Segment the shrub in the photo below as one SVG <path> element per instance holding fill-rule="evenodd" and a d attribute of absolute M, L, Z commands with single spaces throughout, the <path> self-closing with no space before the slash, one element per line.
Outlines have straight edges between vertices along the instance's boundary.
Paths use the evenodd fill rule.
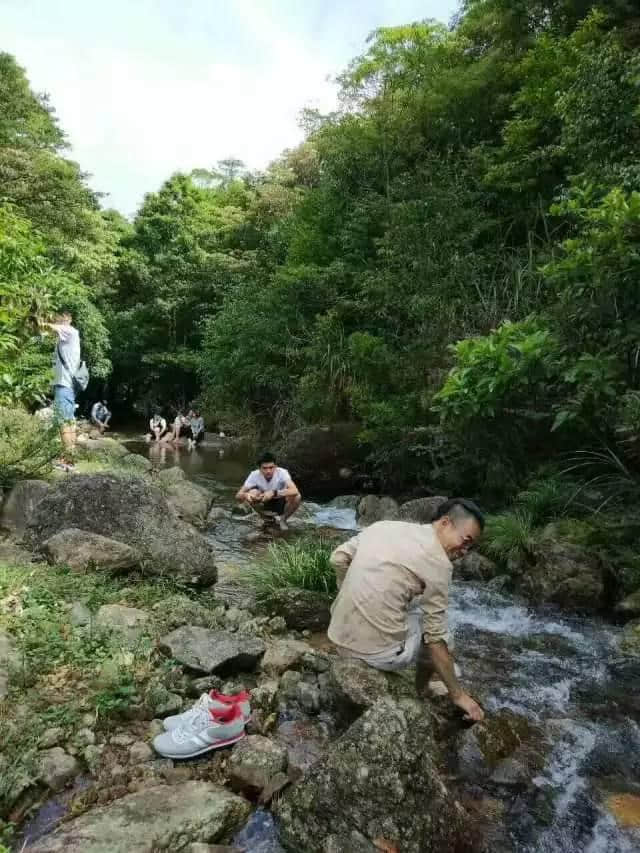
<path fill-rule="evenodd" d="M 270 546 L 264 558 L 247 576 L 247 582 L 254 591 L 260 603 L 268 603 L 273 592 L 285 588 L 295 588 L 321 592 L 333 597 L 336 591 L 335 571 L 331 565 L 329 559 L 333 547 L 327 542 L 321 540 L 296 542 L 292 544 L 277 543 Z"/>
<path fill-rule="evenodd" d="M 51 462 L 60 453 L 59 435 L 56 427 L 47 425 L 37 418 L 18 408 L 0 407 L 0 488 L 10 488 L 17 480 L 41 477 L 51 471 Z"/>

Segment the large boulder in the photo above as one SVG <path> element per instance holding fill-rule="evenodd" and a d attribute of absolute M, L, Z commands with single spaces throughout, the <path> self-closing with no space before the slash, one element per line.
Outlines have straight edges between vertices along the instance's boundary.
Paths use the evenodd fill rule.
<path fill-rule="evenodd" d="M 471 782 L 479 783 L 487 778 L 499 784 L 508 785 L 528 783 L 542 768 L 547 747 L 542 731 L 532 724 L 525 718 L 508 711 L 500 711 L 461 733 L 458 740 L 458 768 L 461 776 Z"/>
<path fill-rule="evenodd" d="M 39 480 L 22 480 L 15 484 L 2 504 L 0 516 L 0 527 L 18 536 L 23 534 L 38 504 L 51 490 L 51 486 L 46 482 Z"/>
<path fill-rule="evenodd" d="M 168 503 L 177 516 L 194 524 L 204 524 L 213 501 L 213 497 L 205 488 L 185 479 L 168 484 L 165 488 L 165 495 Z"/>
<path fill-rule="evenodd" d="M 626 597 L 615 605 L 614 611 L 616 614 L 624 619 L 629 619 L 640 616 L 640 588 Z"/>
<path fill-rule="evenodd" d="M 399 505 L 393 498 L 386 496 L 381 496 L 370 494 L 362 497 L 357 506 L 357 517 L 358 521 L 361 525 L 366 526 L 382 520 L 395 520 L 399 518 Z"/>
<path fill-rule="evenodd" d="M 318 496 L 331 496 L 354 485 L 357 478 L 356 470 L 365 457 L 365 451 L 358 441 L 359 425 L 350 423 L 340 423 L 329 426 L 305 426 L 291 432 L 280 449 L 279 464 L 288 468 L 303 492 L 309 491 Z"/>
<path fill-rule="evenodd" d="M 68 528 L 54 535 L 43 543 L 44 552 L 52 563 L 68 565 L 73 571 L 82 571 L 90 566 L 95 569 L 115 573 L 132 569 L 141 563 L 141 555 L 131 546 L 107 537 L 75 528 Z"/>
<path fill-rule="evenodd" d="M 471 551 L 459 560 L 454 561 L 454 575 L 465 580 L 488 581 L 492 579 L 496 576 L 498 569 L 497 565 L 490 559 L 476 551 Z"/>
<path fill-rule="evenodd" d="M 259 794 L 277 774 L 285 770 L 287 762 L 287 752 L 285 747 L 261 735 L 249 735 L 241 740 L 234 748 L 227 765 L 231 785 L 235 790 L 244 791 L 253 795 Z"/>
<path fill-rule="evenodd" d="M 408 501 L 402 504 L 399 509 L 399 519 L 424 524 L 432 523 L 440 507 L 446 502 L 448 498 L 443 496 L 433 496 L 431 497 L 424 497 Z"/>
<path fill-rule="evenodd" d="M 310 651 L 310 647 L 305 643 L 294 640 L 288 640 L 284 639 L 275 642 L 268 647 L 262 660 L 261 669 L 267 674 L 273 676 L 279 676 L 286 670 L 291 669 L 299 663 L 305 654 Z"/>
<path fill-rule="evenodd" d="M 578 610 L 599 610 L 605 603 L 605 569 L 601 559 L 593 550 L 580 545 L 543 539 L 532 550 L 533 563 L 525 567 L 517 581 L 518 591 L 537 604 L 551 603 Z"/>
<path fill-rule="evenodd" d="M 140 553 L 145 571 L 159 575 L 168 574 L 184 583 L 208 585 L 216 581 L 216 571 L 211 544 L 190 525 L 174 515 L 161 491 L 147 480 L 136 477 L 125 478 L 106 474 L 68 476 L 50 490 L 37 505 L 31 517 L 25 538 L 31 545 L 40 547 L 54 535 L 68 528 L 76 528 L 108 537 L 129 545 Z"/>
<path fill-rule="evenodd" d="M 59 747 L 54 747 L 43 751 L 39 754 L 37 762 L 38 779 L 54 791 L 61 791 L 80 771 L 80 767 L 76 759 Z"/>
<path fill-rule="evenodd" d="M 217 841 L 229 835 L 247 819 L 251 808 L 247 801 L 225 789 L 203 781 L 189 781 L 181 784 L 152 786 L 120 798 L 105 806 L 97 807 L 62 825 L 55 832 L 40 839 L 28 847 L 32 853 L 154 853 L 162 851 L 187 851 L 192 843 Z"/>
<path fill-rule="evenodd" d="M 265 650 L 265 643 L 257 638 L 238 633 L 230 633 L 223 631 L 214 631 L 194 626 L 182 626 L 159 640 L 159 649 L 193 671 L 207 674 L 215 672 L 220 674 L 242 670 L 249 670 L 254 668 Z"/>
<path fill-rule="evenodd" d="M 331 599 L 324 593 L 294 588 L 283 588 L 270 592 L 268 609 L 269 613 L 275 616 L 281 616 L 285 619 L 287 627 L 291 630 L 298 630 L 323 631 L 328 627 L 331 616 L 330 611 Z"/>
<path fill-rule="evenodd" d="M 411 700 L 400 703 L 385 698 L 380 700 L 349 728 L 345 734 L 329 746 L 325 754 L 299 782 L 287 790 L 275 806 L 279 818 L 281 837 L 286 848 L 311 853 L 325 853 L 325 839 L 331 836 L 347 839 L 355 831 L 380 849 L 397 849 L 407 853 L 419 853 L 430 850 L 449 853 L 466 849 L 466 814 L 447 787 L 436 763 L 437 747 L 434 740 L 433 722 L 423 704 Z M 379 847 L 383 838 L 388 848 Z"/>

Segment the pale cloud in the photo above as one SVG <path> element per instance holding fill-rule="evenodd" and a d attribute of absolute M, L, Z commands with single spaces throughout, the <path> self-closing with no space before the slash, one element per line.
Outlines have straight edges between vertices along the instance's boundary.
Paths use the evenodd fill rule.
<path fill-rule="evenodd" d="M 295 146 L 302 137 L 297 118 L 306 105 L 328 111 L 336 105 L 336 90 L 331 80 L 363 46 L 367 34 L 377 26 L 399 24 L 431 16 L 447 21 L 457 6 L 455 0 L 375 0 L 356 2 L 273 0 L 235 0 L 231 2 L 152 0 L 98 2 L 93 0 L 0 0 L 3 34 L 0 48 L 16 55 L 37 91 L 47 91 L 72 145 L 72 155 L 91 176 L 90 183 L 97 191 L 110 193 L 103 202 L 131 215 L 146 192 L 154 190 L 174 171 L 211 166 L 228 155 L 240 158 L 251 168 L 262 169 L 285 148 Z"/>

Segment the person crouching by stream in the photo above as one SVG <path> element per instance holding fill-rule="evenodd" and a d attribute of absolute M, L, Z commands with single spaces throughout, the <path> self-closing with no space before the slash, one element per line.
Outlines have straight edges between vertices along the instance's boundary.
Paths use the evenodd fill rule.
<path fill-rule="evenodd" d="M 357 658 L 380 670 L 395 671 L 416 665 L 416 690 L 423 697 L 429 687 L 434 692 L 444 683 L 452 702 L 464 712 L 466 720 L 479 721 L 485 717 L 482 708 L 459 684 L 453 659 L 447 644 L 448 632 L 447 611 L 453 560 L 463 556 L 477 543 L 484 527 L 484 516 L 473 502 L 460 498 L 445 501 L 433 523 L 424 525 L 400 521 L 381 521 L 373 524 L 334 550 L 330 559 L 336 573 L 338 594 L 333 605 L 328 635 L 341 656 Z"/>
<path fill-rule="evenodd" d="M 302 499 L 299 491 L 287 470 L 277 466 L 275 456 L 267 451 L 257 460 L 258 468 L 250 473 L 243 485 L 236 495 L 236 499 L 246 503 L 266 520 L 269 516 L 273 517 L 283 531 L 288 529 L 287 520 L 299 507 Z"/>
<path fill-rule="evenodd" d="M 167 430 L 167 423 L 164 417 L 157 411 L 151 418 L 149 422 L 149 431 L 146 436 L 146 441 L 149 442 L 154 441 L 159 442 L 167 439 L 171 437 L 171 433 Z"/>

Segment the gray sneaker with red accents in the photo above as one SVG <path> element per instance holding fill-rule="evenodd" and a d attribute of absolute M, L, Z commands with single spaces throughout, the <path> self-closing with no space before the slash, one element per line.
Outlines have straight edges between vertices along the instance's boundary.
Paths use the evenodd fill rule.
<path fill-rule="evenodd" d="M 153 742 L 154 750 L 164 757 L 175 759 L 185 759 L 197 756 L 213 750 L 228 746 L 240 740 L 244 735 L 245 719 L 239 706 L 235 705 L 228 710 L 220 714 L 201 706 L 192 717 L 189 724 L 158 735 Z"/>

